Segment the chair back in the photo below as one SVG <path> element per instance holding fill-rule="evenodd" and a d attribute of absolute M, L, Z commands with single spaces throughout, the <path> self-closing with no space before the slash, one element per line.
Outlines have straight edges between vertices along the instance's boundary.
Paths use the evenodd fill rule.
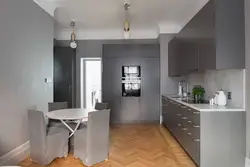
<path fill-rule="evenodd" d="M 68 102 L 50 102 L 52 103 L 48 103 L 48 111 L 50 112 L 51 111 L 63 109 L 67 109 L 68 107 Z"/>
<path fill-rule="evenodd" d="M 109 128 L 110 114 L 110 109 L 106 109 L 100 111 L 90 112 L 88 116 L 87 129 L 87 142 L 86 146 L 87 160 L 89 162 L 99 162 L 104 160 L 107 159 L 108 155 L 109 141 L 109 132 L 110 126 Z"/>
<path fill-rule="evenodd" d="M 42 158 L 41 155 L 45 155 L 46 151 L 46 143 L 47 127 L 45 119 L 45 116 L 43 112 L 35 110 L 28 110 L 28 120 L 29 130 L 30 148 L 30 155 L 35 159 L 40 159 Z"/>
<path fill-rule="evenodd" d="M 108 109 L 108 103 L 98 103 L 98 101 L 95 105 L 95 109 L 98 110 L 103 110 Z"/>

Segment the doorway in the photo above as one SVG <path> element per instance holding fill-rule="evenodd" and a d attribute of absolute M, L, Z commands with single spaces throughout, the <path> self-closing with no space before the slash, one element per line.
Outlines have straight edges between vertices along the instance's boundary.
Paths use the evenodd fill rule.
<path fill-rule="evenodd" d="M 96 102 L 101 102 L 102 100 L 102 62 L 101 58 L 81 58 L 81 108 L 92 108 L 95 106 Z"/>
<path fill-rule="evenodd" d="M 69 47 L 54 47 L 54 55 L 53 60 L 54 66 L 53 70 L 54 94 L 54 102 L 67 102 L 69 108 L 74 108 L 76 107 L 75 102 L 75 90 L 76 70 L 75 72 L 76 64 L 76 51 Z"/>

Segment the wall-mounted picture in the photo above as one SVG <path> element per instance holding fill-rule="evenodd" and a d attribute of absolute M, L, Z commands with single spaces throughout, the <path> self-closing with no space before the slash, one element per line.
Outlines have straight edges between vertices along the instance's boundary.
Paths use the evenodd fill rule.
<path fill-rule="evenodd" d="M 141 67 L 139 66 L 122 66 L 122 96 L 125 97 L 140 97 L 141 95 Z"/>

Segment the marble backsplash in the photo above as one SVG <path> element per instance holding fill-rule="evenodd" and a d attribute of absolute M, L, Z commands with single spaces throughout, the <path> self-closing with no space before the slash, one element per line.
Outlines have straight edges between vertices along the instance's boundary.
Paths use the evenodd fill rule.
<path fill-rule="evenodd" d="M 245 109 L 245 70 L 211 70 L 205 72 L 189 74 L 190 75 L 186 76 L 186 81 L 188 82 L 189 86 L 189 91 L 191 92 L 194 85 L 201 85 L 205 88 L 206 92 L 205 97 L 207 99 L 211 98 L 216 91 L 222 89 L 226 92 L 226 96 L 228 92 L 232 92 L 232 99 L 227 101 L 229 105 L 231 105 L 239 107 L 244 107 Z"/>

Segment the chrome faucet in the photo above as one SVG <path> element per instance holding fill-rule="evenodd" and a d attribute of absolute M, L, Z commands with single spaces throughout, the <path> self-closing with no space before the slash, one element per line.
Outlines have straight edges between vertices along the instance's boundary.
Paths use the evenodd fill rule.
<path fill-rule="evenodd" d="M 188 92 L 188 83 L 184 80 L 183 80 L 179 82 L 178 85 L 178 95 L 182 97 L 183 97 L 187 96 Z"/>

